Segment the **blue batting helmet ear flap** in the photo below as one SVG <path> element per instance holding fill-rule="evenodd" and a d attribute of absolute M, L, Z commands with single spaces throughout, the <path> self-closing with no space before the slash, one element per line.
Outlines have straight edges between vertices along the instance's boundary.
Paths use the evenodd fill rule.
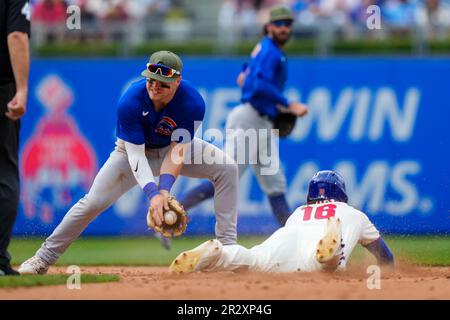
<path fill-rule="evenodd" d="M 322 200 L 330 200 L 332 199 L 341 202 L 348 203 L 348 197 L 346 193 L 345 183 L 343 178 L 337 172 L 330 170 L 324 170 L 316 173 L 311 180 L 309 184 L 307 199 L 308 203 L 314 202 Z"/>

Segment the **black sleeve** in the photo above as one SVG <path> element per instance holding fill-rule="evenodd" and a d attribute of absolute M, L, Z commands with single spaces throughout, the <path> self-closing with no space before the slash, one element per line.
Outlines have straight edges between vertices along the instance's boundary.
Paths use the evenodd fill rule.
<path fill-rule="evenodd" d="M 28 0 L 6 0 L 7 4 L 7 15 L 6 13 L 7 19 L 7 34 L 17 31 L 23 32 L 28 34 L 29 37 L 30 33 L 30 25 L 31 11 L 31 7 Z"/>

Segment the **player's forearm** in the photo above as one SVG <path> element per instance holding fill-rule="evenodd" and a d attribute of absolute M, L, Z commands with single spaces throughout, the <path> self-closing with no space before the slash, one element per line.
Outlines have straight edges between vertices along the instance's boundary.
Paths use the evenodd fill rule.
<path fill-rule="evenodd" d="M 18 92 L 28 92 L 29 65 L 30 58 L 29 53 L 29 42 L 27 33 L 21 32 L 16 31 L 9 34 L 7 38 L 10 57 L 12 67 L 15 78 L 16 84 L 16 88 Z"/>
<path fill-rule="evenodd" d="M 168 191 L 169 193 L 173 184 L 180 173 L 183 167 L 184 163 L 184 158 L 187 148 L 190 144 L 185 144 L 177 143 L 173 142 L 170 146 L 170 148 L 165 157 L 161 166 L 160 172 L 160 176 L 159 189 Z"/>
<path fill-rule="evenodd" d="M 238 76 L 236 80 L 236 82 L 238 85 L 238 86 L 242 88 L 244 84 L 245 78 L 245 72 L 241 72 Z"/>
<path fill-rule="evenodd" d="M 381 237 L 380 238 L 368 244 L 364 245 L 364 247 L 370 251 L 377 259 L 379 264 L 382 265 L 393 265 L 394 263 L 394 257 L 392 253 L 389 249 L 387 245 Z"/>
<path fill-rule="evenodd" d="M 147 159 L 145 155 L 145 144 L 138 145 L 127 142 L 125 142 L 125 147 L 127 154 L 129 163 L 134 176 L 136 180 L 146 195 L 150 200 L 159 193 L 152 171 L 148 163 Z"/>
<path fill-rule="evenodd" d="M 245 79 L 247 71 L 248 71 L 248 63 L 244 63 L 242 67 L 241 71 L 238 76 L 236 80 L 236 83 L 242 88 L 244 84 Z"/>

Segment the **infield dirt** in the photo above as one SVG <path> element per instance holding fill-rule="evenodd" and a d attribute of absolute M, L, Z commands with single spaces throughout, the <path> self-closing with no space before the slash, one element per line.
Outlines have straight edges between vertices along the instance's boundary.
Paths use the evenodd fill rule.
<path fill-rule="evenodd" d="M 211 300 L 244 299 L 260 300 L 271 299 L 290 299 L 294 300 L 313 299 L 450 299 L 450 267 L 421 267 L 402 264 L 393 272 L 382 272 L 380 285 L 380 289 L 368 289 L 367 282 L 371 274 L 366 273 L 366 269 L 360 267 L 349 267 L 348 271 L 339 274 L 307 273 L 277 274 L 256 273 L 252 272 L 240 273 L 223 272 L 215 273 L 196 273 L 179 276 L 168 274 L 166 267 L 81 267 L 82 273 L 99 274 L 118 274 L 122 279 L 118 282 L 95 284 L 82 284 L 79 290 L 70 290 L 64 285 L 27 288 L 0 289 L 0 299 L 152 299 L 165 300 L 170 299 L 189 300 L 206 299 Z M 65 273 L 66 267 L 52 267 L 49 274 L 58 274 Z"/>

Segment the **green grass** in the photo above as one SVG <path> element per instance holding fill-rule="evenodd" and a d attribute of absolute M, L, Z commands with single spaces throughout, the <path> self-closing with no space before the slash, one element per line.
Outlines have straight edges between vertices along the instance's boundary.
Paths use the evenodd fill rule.
<path fill-rule="evenodd" d="M 419 237 L 397 237 L 387 238 L 387 243 L 396 256 L 403 258 L 411 262 L 422 265 L 439 266 L 450 266 L 450 236 L 445 237 L 445 236 L 440 237 L 436 236 L 431 237 Z"/>
<path fill-rule="evenodd" d="M 207 239 L 206 237 L 176 238 L 173 242 L 172 251 L 167 251 L 161 247 L 158 239 L 152 237 L 116 238 L 85 238 L 78 239 L 59 260 L 57 264 L 62 265 L 136 265 L 167 266 L 180 252 L 193 248 Z M 450 237 L 409 237 L 391 236 L 384 238 L 397 259 L 402 259 L 419 265 L 450 266 Z M 44 239 L 32 238 L 16 238 L 12 242 L 9 250 L 13 258 L 13 264 L 17 265 L 33 255 Z M 238 242 L 244 246 L 250 247 L 263 241 L 267 237 L 241 237 Z M 351 258 L 358 260 L 365 255 L 363 247 L 357 246 Z"/>
<path fill-rule="evenodd" d="M 207 240 L 207 237 L 177 238 L 173 241 L 172 250 L 168 251 L 163 248 L 158 239 L 151 237 L 137 237 L 127 238 L 117 237 L 113 238 L 95 237 L 85 237 L 78 240 L 72 244 L 67 251 L 58 261 L 57 265 L 68 265 L 72 264 L 79 265 L 133 265 L 137 266 L 141 265 L 166 266 L 182 251 L 189 250 Z M 39 247 L 44 239 L 38 238 L 13 238 L 9 250 L 13 257 L 12 264 L 17 265 L 32 256 Z M 248 237 L 239 242 L 244 246 L 250 247 L 263 241 L 264 237 Z"/>
<path fill-rule="evenodd" d="M 69 56 L 86 57 L 91 57 L 102 56 L 104 57 L 117 56 L 121 53 L 119 43 L 100 43 L 96 42 L 90 43 L 74 43 L 66 42 L 64 43 L 58 43 L 48 44 L 35 49 L 34 53 L 41 57 L 52 57 L 56 56 L 65 57 Z"/>
<path fill-rule="evenodd" d="M 8 288 L 23 287 L 40 286 L 57 285 L 66 284 L 68 279 L 69 275 L 28 275 L 26 276 L 6 276 L 0 277 L 0 288 Z M 82 275 L 80 280 L 82 286 L 83 283 L 97 283 L 119 281 L 120 277 L 117 275 Z M 68 283 L 72 283 L 71 281 Z"/>
<path fill-rule="evenodd" d="M 417 265 L 430 266 L 450 266 L 450 251 L 447 249 L 450 248 L 450 237 L 440 236 L 416 236 L 412 237 L 396 236 L 389 236 L 384 238 L 388 246 L 393 253 L 397 261 L 406 261 Z M 351 260 L 357 260 L 369 255 L 368 251 L 361 246 L 357 245 L 351 257 Z"/>
<path fill-rule="evenodd" d="M 131 45 L 126 51 L 122 43 L 116 42 L 106 43 L 101 41 L 75 42 L 68 41 L 55 43 L 48 43 L 35 48 L 33 54 L 42 57 L 96 57 L 100 56 L 113 57 L 123 56 L 125 53 L 130 56 L 146 56 L 150 53 L 164 48 L 176 52 L 181 55 L 209 56 L 218 54 L 222 54 L 216 40 L 198 38 L 193 40 L 177 42 L 153 39 L 136 45 Z M 386 39 L 365 39 L 347 40 L 337 39 L 330 44 L 331 53 L 337 55 L 365 55 L 384 54 L 393 55 L 414 53 L 415 43 L 411 37 L 394 37 Z M 286 51 L 291 55 L 314 55 L 317 50 L 317 40 L 313 38 L 297 37 L 287 44 Z M 232 47 L 227 47 L 226 56 L 248 55 L 255 46 L 257 38 L 238 42 Z M 426 41 L 425 46 L 429 54 L 450 54 L 450 38 L 448 39 Z"/>

